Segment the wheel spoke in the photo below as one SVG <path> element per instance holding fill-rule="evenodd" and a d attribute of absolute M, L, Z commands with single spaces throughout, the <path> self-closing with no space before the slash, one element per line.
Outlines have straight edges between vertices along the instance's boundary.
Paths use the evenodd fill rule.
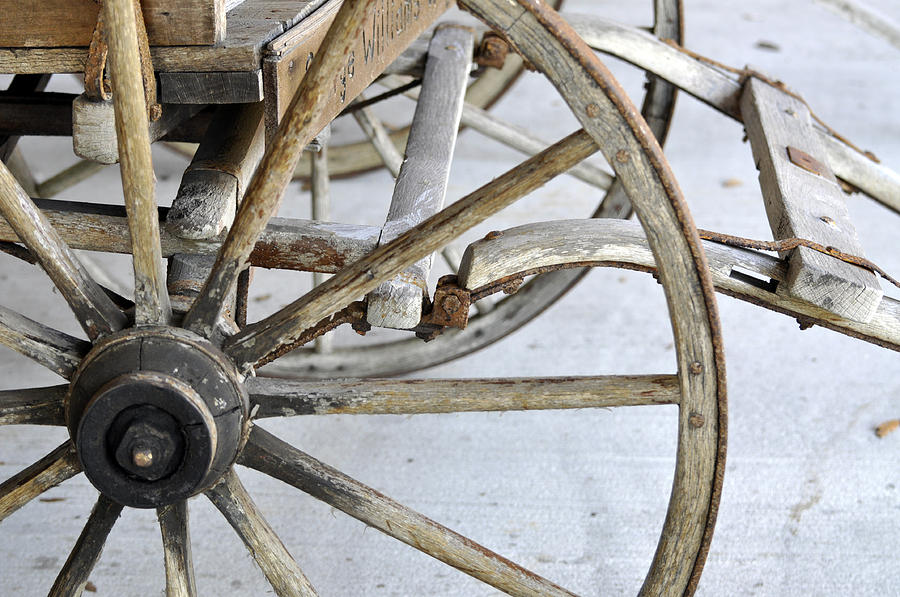
<path fill-rule="evenodd" d="M 186 500 L 158 508 L 157 513 L 161 530 L 165 561 L 166 577 L 166 597 L 194 597 L 197 593 L 194 576 L 188 521 L 188 508 Z"/>
<path fill-rule="evenodd" d="M 206 491 L 206 495 L 222 513 L 244 542 L 256 562 L 279 597 L 302 596 L 313 597 L 317 594 L 290 553 L 266 521 L 232 469 L 228 472 L 220 483 Z"/>
<path fill-rule="evenodd" d="M 0 343 L 32 359 L 65 378 L 69 379 L 85 354 L 90 350 L 90 343 L 41 324 L 4 307 L 0 306 Z"/>
<path fill-rule="evenodd" d="M 220 251 L 212 271 L 198 297 L 185 317 L 184 326 L 207 337 L 211 335 L 229 294 L 235 285 L 238 276 L 245 267 L 258 237 L 269 219 L 276 211 L 303 149 L 319 131 L 315 129 L 315 116 L 330 101 L 335 75 L 345 64 L 345 60 L 376 0 L 361 0 L 342 5 L 308 71 L 301 83 L 267 153 L 251 181 L 234 223 Z"/>
<path fill-rule="evenodd" d="M 624 406 L 678 404 L 680 396 L 678 377 L 673 375 L 536 378 L 395 380 L 299 381 L 260 377 L 247 379 L 247 387 L 252 404 L 260 406 L 255 416 L 259 418 L 311 414 L 408 414 L 524 410 L 601 408 Z"/>
<path fill-rule="evenodd" d="M 17 236 L 31 251 L 69 304 L 83 328 L 91 339 L 117 331 L 126 325 L 126 317 L 87 273 L 72 252 L 16 181 L 4 164 L 0 164 L 0 211 Z"/>
<path fill-rule="evenodd" d="M 0 522 L 39 495 L 82 471 L 73 443 L 67 441 L 48 455 L 7 480 L 0 485 Z"/>
<path fill-rule="evenodd" d="M 108 166 L 109 165 L 89 160 L 81 160 L 64 169 L 42 182 L 37 184 L 36 192 L 36 196 L 44 198 L 51 198 L 68 189 L 78 183 L 84 181 Z"/>
<path fill-rule="evenodd" d="M 549 596 L 574 595 L 564 589 L 412 510 L 307 455 L 258 427 L 254 427 L 247 445 L 239 460 L 241 464 L 253 468 L 300 489 L 372 527 L 511 595 Z"/>
<path fill-rule="evenodd" d="M 330 135 L 330 128 L 329 133 L 325 138 L 319 150 L 310 152 L 311 192 L 311 216 L 314 221 L 327 221 L 330 217 L 330 179 L 328 167 L 328 139 Z M 332 335 L 323 335 L 315 339 L 314 347 L 316 352 L 323 353 L 330 352 L 332 348 Z M 313 273 L 313 285 L 317 286 L 328 278 L 322 273 Z"/>
<path fill-rule="evenodd" d="M 77 597 L 82 595 L 90 574 L 100 557 L 102 549 L 111 530 L 122 511 L 123 506 L 101 494 L 82 532 L 47 597 Z"/>
<path fill-rule="evenodd" d="M 584 131 L 578 131 L 448 207 L 419 225 L 346 268 L 329 280 L 273 315 L 248 326 L 225 341 L 224 350 L 241 366 L 249 366 L 263 359 L 282 345 L 296 340 L 305 330 L 412 264 L 446 244 L 454 238 L 581 161 L 596 151 L 598 147 Z"/>
<path fill-rule="evenodd" d="M 139 325 L 167 325 L 171 318 L 171 309 L 168 301 L 159 236 L 159 226 L 155 194 L 155 180 L 150 149 L 149 122 L 144 92 L 135 5 L 132 0 L 107 0 L 102 4 L 108 32 L 109 59 L 118 147 L 125 204 L 127 210 L 131 235 L 135 288 L 135 322 Z"/>
<path fill-rule="evenodd" d="M 381 158 L 384 164 L 394 178 L 398 177 L 404 157 L 394 144 L 383 124 L 369 107 L 364 107 L 352 112 L 355 119 Z M 360 95 L 358 100 L 363 100 L 364 96 Z"/>
<path fill-rule="evenodd" d="M 23 424 L 60 426 L 65 425 L 64 412 L 64 399 L 68 390 L 68 384 L 48 387 L 0 391 L 0 425 Z"/>

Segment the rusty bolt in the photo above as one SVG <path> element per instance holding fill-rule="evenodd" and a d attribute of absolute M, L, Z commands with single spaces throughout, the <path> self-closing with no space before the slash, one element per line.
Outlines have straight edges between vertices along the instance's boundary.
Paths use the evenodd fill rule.
<path fill-rule="evenodd" d="M 443 310 L 447 313 L 451 315 L 459 311 L 462 305 L 460 299 L 456 296 L 451 294 L 443 298 L 441 305 Z"/>
<path fill-rule="evenodd" d="M 172 472 L 178 463 L 178 438 L 173 436 L 173 431 L 166 425 L 159 425 L 152 421 L 146 421 L 139 420 L 131 423 L 125 431 L 115 450 L 115 459 L 121 467 L 132 474 L 148 481 L 153 481 L 163 478 Z"/>
<path fill-rule="evenodd" d="M 509 46 L 506 41 L 496 34 L 497 33 L 489 32 L 484 35 L 476 55 L 476 61 L 479 66 L 487 67 L 491 67 L 499 69 L 503 67 L 507 56 L 509 52 Z"/>
<path fill-rule="evenodd" d="M 704 416 L 698 413 L 692 413 L 689 417 L 689 423 L 692 427 L 697 428 L 701 428 L 705 424 L 705 420 Z"/>
<path fill-rule="evenodd" d="M 689 369 L 691 373 L 695 375 L 699 375 L 703 370 L 703 366 L 699 361 L 695 361 L 690 364 Z"/>

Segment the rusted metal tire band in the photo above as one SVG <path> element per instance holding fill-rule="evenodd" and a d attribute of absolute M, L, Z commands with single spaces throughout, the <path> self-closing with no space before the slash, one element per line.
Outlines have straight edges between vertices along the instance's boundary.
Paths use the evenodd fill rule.
<path fill-rule="evenodd" d="M 506 32 L 519 51 L 551 78 L 587 132 L 593 137 L 629 193 L 658 264 L 660 279 L 665 289 L 674 332 L 682 390 L 678 458 L 668 514 L 652 566 L 640 594 L 645 595 L 690 595 L 695 590 L 711 541 L 721 490 L 724 470 L 727 422 L 724 356 L 714 291 L 699 237 L 681 192 L 660 148 L 646 124 L 611 74 L 568 24 L 544 4 L 535 0 L 516 0 L 516 4 L 494 0 L 472 0 L 466 3 L 475 14 L 489 22 L 500 16 L 504 22 L 490 22 Z M 584 84 L 596 91 L 588 96 L 581 95 Z M 711 460 L 704 460 L 703 449 Z"/>

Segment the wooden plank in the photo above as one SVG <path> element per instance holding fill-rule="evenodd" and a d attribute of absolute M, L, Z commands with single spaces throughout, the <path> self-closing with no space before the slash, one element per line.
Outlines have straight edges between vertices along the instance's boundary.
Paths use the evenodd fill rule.
<path fill-rule="evenodd" d="M 431 41 L 422 88 L 412 122 L 404 160 L 402 164 L 379 244 L 386 244 L 439 211 L 443 207 L 472 60 L 474 40 L 470 29 L 452 25 L 438 27 Z M 373 326 L 403 329 L 415 327 L 421 319 L 423 295 L 427 295 L 427 284 L 433 257 L 429 255 L 407 268 L 397 276 L 383 283 L 368 295 L 367 321 Z"/>
<path fill-rule="evenodd" d="M 105 164 L 118 163 L 120 157 L 115 122 L 113 100 L 94 102 L 81 94 L 73 101 L 71 110 L 73 147 L 75 154 L 85 159 Z M 198 105 L 184 105 L 172 104 L 163 106 L 162 115 L 158 120 L 149 122 L 147 128 L 150 142 L 156 141 L 196 114 L 203 107 Z"/>
<path fill-rule="evenodd" d="M 158 74 L 159 88 L 158 100 L 163 103 L 186 104 L 216 104 L 255 103 L 263 100 L 262 70 L 258 69 L 254 71 L 211 72 L 162 72 Z"/>
<path fill-rule="evenodd" d="M 330 102 L 331 108 L 320 115 L 317 121 L 317 131 L 329 122 L 391 64 L 396 57 L 454 3 L 449 0 L 432 0 L 400 3 L 393 0 L 380 0 L 371 14 L 362 34 L 357 40 L 353 49 L 348 53 L 345 66 L 335 82 L 334 101 Z M 324 38 L 326 31 L 335 17 L 341 2 L 332 0 L 300 24 L 268 45 L 263 66 L 263 75 L 267 99 L 266 127 L 268 131 L 274 131 L 287 108 Z"/>
<path fill-rule="evenodd" d="M 757 166 L 768 218 L 775 239 L 802 238 L 860 257 L 864 256 L 844 200 L 843 194 L 826 162 L 825 150 L 813 129 L 808 108 L 802 101 L 756 78 L 751 78 L 746 82 L 741 102 L 742 114 Z M 785 291 L 846 319 L 863 322 L 871 320 L 884 294 L 875 274 L 806 247 L 798 247 L 788 256 L 789 268 Z M 811 156 L 816 162 L 803 163 L 804 156 Z"/>
<path fill-rule="evenodd" d="M 333 273 L 367 255 L 376 247 L 380 229 L 375 227 L 281 218 L 272 218 L 262 232 L 250 257 L 250 265 L 262 267 Z M 131 244 L 128 225 L 123 207 L 39 199 L 35 201 L 41 209 L 41 213 L 68 246 L 74 249 L 119 253 L 129 253 Z M 180 254 L 215 255 L 221 245 L 221 238 L 205 240 L 184 239 L 174 235 L 163 227 L 160 232 L 163 257 Z M 21 242 L 13 228 L 0 216 L 0 241 Z M 160 218 L 165 220 L 168 209 L 159 208 Z"/>
<path fill-rule="evenodd" d="M 88 46 L 98 15 L 98 3 L 94 0 L 0 0 L 0 47 L 41 47 Z M 150 43 L 163 46 L 215 44 L 225 39 L 225 0 L 143 0 L 141 3 Z"/>
<path fill-rule="evenodd" d="M 189 46 L 185 45 L 164 46 L 156 45 L 151 46 L 151 56 L 155 70 L 165 72 L 205 72 L 250 71 L 260 69 L 264 45 L 299 22 L 300 17 L 306 14 L 308 6 L 315 4 L 317 0 L 246 0 L 227 14 L 228 35 L 221 41 L 212 45 Z M 53 48 L 49 47 L 21 48 L 0 47 L 0 73 L 83 73 L 88 47 L 75 47 Z"/>
<path fill-rule="evenodd" d="M 262 121 L 263 105 L 258 103 L 220 107 L 214 119 L 183 177 L 177 195 L 167 216 L 166 227 L 181 238 L 200 239 L 213 238 L 232 224 L 238 203 L 251 176 L 263 154 L 264 146 Z"/>

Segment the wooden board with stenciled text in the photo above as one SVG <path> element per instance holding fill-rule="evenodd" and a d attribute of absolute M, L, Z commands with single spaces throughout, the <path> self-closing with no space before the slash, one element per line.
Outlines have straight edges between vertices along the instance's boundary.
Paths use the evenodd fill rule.
<path fill-rule="evenodd" d="M 99 5 L 96 0 L 0 0 L 0 47 L 18 48 L 25 47 L 71 47 L 88 46 L 97 20 Z M 225 21 L 226 3 L 230 6 L 234 4 L 225 0 L 142 0 L 142 6 L 149 40 L 152 45 L 208 45 L 224 40 L 226 27 Z"/>
<path fill-rule="evenodd" d="M 433 24 L 444 12 L 456 3 L 451 0 L 380 0 L 374 8 L 353 50 L 347 56 L 345 67 L 335 80 L 332 110 L 324 111 L 319 117 L 322 128 L 358 95 L 413 41 Z M 312 61 L 342 2 L 332 2 L 317 11 L 303 22 L 269 44 L 263 68 L 265 92 L 267 99 L 266 124 L 268 135 L 273 133 Z"/>

